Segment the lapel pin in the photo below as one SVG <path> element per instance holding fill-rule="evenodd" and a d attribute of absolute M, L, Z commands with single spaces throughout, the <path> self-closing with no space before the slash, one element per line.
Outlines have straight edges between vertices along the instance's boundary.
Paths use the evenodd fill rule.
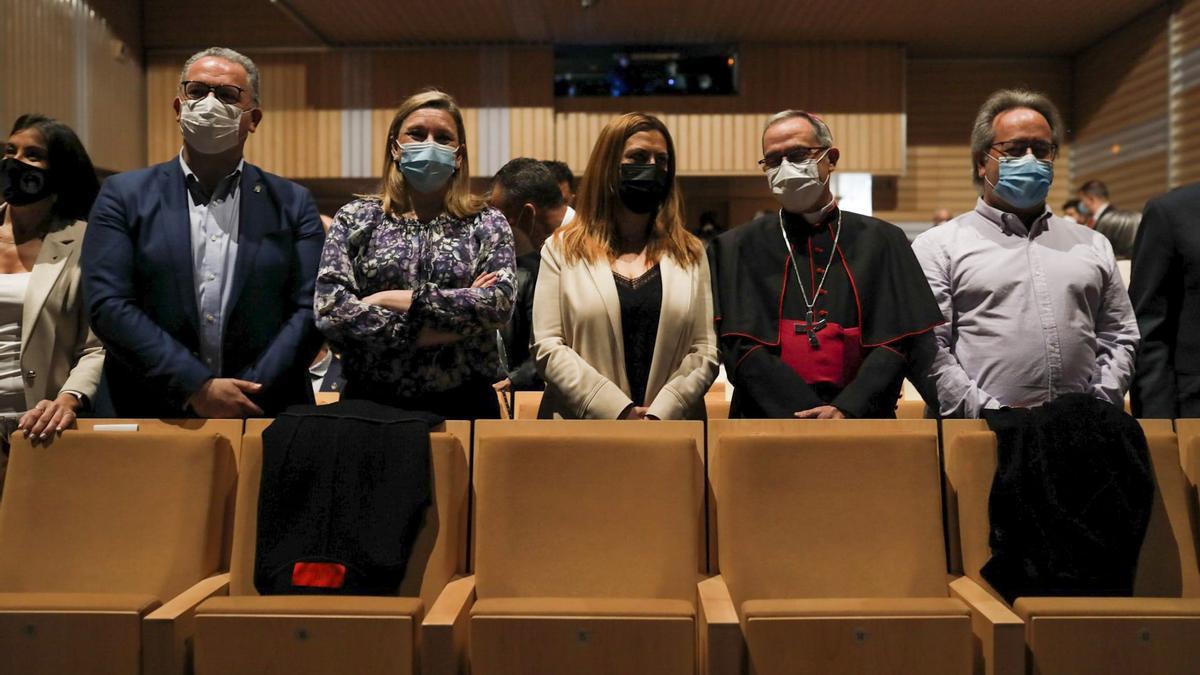
<path fill-rule="evenodd" d="M 262 184 L 260 183 L 255 185 L 253 189 L 255 193 L 261 193 L 262 191 Z"/>

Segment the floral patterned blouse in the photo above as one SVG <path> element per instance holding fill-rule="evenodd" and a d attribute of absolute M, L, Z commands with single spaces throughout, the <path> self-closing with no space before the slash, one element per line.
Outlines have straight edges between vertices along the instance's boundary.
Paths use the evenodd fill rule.
<path fill-rule="evenodd" d="M 428 223 L 384 213 L 381 200 L 363 197 L 339 209 L 327 235 L 316 282 L 315 309 L 317 325 L 341 357 L 347 380 L 394 388 L 399 397 L 452 389 L 473 379 L 495 380 L 500 369 L 496 330 L 508 321 L 514 300 L 514 249 L 512 232 L 502 213 L 490 207 L 463 220 L 444 213 Z M 383 290 L 414 290 L 412 307 L 407 314 L 365 303 L 360 299 Z M 464 336 L 460 341 L 432 347 L 415 347 L 417 335 L 423 327 Z M 469 288 L 476 277 L 486 270 L 497 274 L 497 282 L 489 288 Z"/>

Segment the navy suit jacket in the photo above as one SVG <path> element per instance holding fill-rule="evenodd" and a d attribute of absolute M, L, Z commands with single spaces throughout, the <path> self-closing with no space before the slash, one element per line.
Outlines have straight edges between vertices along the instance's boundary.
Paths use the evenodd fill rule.
<path fill-rule="evenodd" d="M 271 417 L 292 404 L 313 402 L 307 369 L 322 342 L 314 322 L 312 295 L 325 234 L 313 198 L 305 188 L 245 163 L 240 179 L 240 215 L 238 248 L 223 337 L 222 373 L 212 372 L 199 356 L 199 320 L 195 294 L 187 186 L 178 158 L 162 164 L 110 177 L 104 183 L 90 215 L 82 250 L 83 286 L 93 330 L 106 347 L 105 378 L 114 413 L 123 417 L 176 417 L 188 415 L 185 401 L 212 377 L 234 377 L 263 384 L 263 391 L 250 397 Z"/>

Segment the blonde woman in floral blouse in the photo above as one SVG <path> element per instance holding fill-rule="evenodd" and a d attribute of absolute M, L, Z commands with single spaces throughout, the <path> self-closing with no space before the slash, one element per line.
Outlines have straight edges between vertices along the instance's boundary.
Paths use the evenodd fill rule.
<path fill-rule="evenodd" d="M 401 105 L 389 128 L 381 195 L 357 199 L 338 211 L 328 233 L 317 279 L 315 305 L 317 325 L 343 360 L 346 382 L 343 397 L 370 400 L 407 409 L 431 411 L 452 419 L 497 418 L 500 410 L 491 384 L 500 368 L 495 330 L 507 322 L 513 304 L 514 251 L 511 231 L 503 215 L 469 193 L 469 167 L 463 117 L 453 98 L 437 90 L 414 95 Z"/>

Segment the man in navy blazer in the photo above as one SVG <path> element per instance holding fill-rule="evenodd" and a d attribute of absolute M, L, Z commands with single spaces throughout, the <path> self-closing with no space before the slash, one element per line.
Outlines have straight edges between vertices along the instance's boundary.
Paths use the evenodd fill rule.
<path fill-rule="evenodd" d="M 305 188 L 243 162 L 244 142 L 261 120 L 258 71 L 251 60 L 231 50 L 212 47 L 193 56 L 185 63 L 174 107 L 185 139 L 181 155 L 162 164 L 108 178 L 94 204 L 83 246 L 83 284 L 93 329 L 108 350 L 104 373 L 115 415 L 126 417 L 241 417 L 275 415 L 291 404 L 313 402 L 307 369 L 322 342 L 313 317 L 313 293 L 324 233 L 313 198 Z"/>

